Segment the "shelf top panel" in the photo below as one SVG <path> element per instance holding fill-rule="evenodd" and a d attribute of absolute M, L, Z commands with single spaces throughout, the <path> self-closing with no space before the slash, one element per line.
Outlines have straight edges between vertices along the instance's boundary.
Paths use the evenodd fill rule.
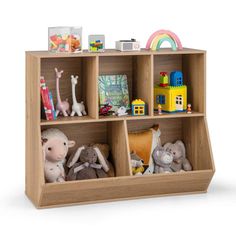
<path fill-rule="evenodd" d="M 182 49 L 184 50 L 180 50 L 174 51 L 169 48 L 163 48 L 158 51 L 154 51 L 143 49 L 139 51 L 125 52 L 121 52 L 115 49 L 106 49 L 105 52 L 96 53 L 92 52 L 88 52 L 88 50 L 84 50 L 80 53 L 54 53 L 47 51 L 26 51 L 26 54 L 28 54 L 41 58 L 53 58 L 74 57 L 85 57 L 106 56 L 119 56 L 146 55 L 165 55 L 186 54 L 201 54 L 207 52 L 204 50 L 185 48 Z"/>

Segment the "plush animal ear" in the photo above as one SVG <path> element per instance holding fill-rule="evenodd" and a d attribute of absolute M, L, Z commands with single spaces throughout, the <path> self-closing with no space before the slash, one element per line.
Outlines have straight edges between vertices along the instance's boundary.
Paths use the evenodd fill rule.
<path fill-rule="evenodd" d="M 43 146 L 48 140 L 47 138 L 41 138 L 41 142 Z"/>
<path fill-rule="evenodd" d="M 71 140 L 69 140 L 68 143 L 68 147 L 70 148 L 75 146 L 75 141 Z"/>
<path fill-rule="evenodd" d="M 172 144 L 173 143 L 167 143 L 163 146 L 165 151 L 166 150 L 167 150 L 168 147 L 169 149 Z"/>
<path fill-rule="evenodd" d="M 182 153 L 182 155 L 185 159 L 186 157 L 186 151 L 184 143 L 180 140 L 177 140 L 179 141 L 175 141 L 177 142 L 175 143 L 181 151 Z"/>
<path fill-rule="evenodd" d="M 95 152 L 96 151 L 98 158 L 99 162 L 102 166 L 105 172 L 108 172 L 109 171 L 109 167 L 105 159 L 105 158 L 101 152 L 98 147 L 94 147 Z"/>
<path fill-rule="evenodd" d="M 74 155 L 71 155 L 67 163 L 67 167 L 71 168 L 79 159 L 80 155 L 83 149 L 84 151 L 85 147 L 86 146 L 82 146 L 80 147 L 79 147 Z"/>

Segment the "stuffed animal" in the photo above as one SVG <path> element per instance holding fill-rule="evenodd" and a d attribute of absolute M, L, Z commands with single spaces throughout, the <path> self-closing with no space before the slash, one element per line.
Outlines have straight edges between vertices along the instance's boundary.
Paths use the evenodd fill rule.
<path fill-rule="evenodd" d="M 154 173 L 168 173 L 173 172 L 173 169 L 172 171 L 171 166 L 173 162 L 173 157 L 171 153 L 167 151 L 164 150 L 164 148 L 158 145 L 154 150 L 152 154 L 152 155 L 154 162 L 155 166 L 154 169 Z"/>
<path fill-rule="evenodd" d="M 174 143 L 166 143 L 164 146 L 165 151 L 166 151 L 170 152 L 173 156 L 173 162 L 171 166 L 171 168 L 174 172 L 185 171 L 191 171 L 192 169 L 192 167 L 189 161 L 186 157 L 186 151 L 184 143 L 180 140 L 178 140 Z"/>
<path fill-rule="evenodd" d="M 70 157 L 67 163 L 67 165 L 70 169 L 67 176 L 67 180 L 71 181 L 74 180 L 80 180 L 89 179 L 102 178 L 113 177 L 114 175 L 114 171 L 113 167 L 110 162 L 109 163 L 107 159 L 109 155 L 109 146 L 105 144 L 97 144 L 88 146 L 85 145 L 78 148 L 75 154 Z"/>
<path fill-rule="evenodd" d="M 42 132 L 41 136 L 42 144 L 44 159 L 44 171 L 46 182 L 52 183 L 53 182 L 64 182 L 65 180 L 65 173 L 63 165 L 69 148 L 74 146 L 76 142 L 68 140 L 67 136 L 62 132 L 59 129 L 51 128 Z"/>
<path fill-rule="evenodd" d="M 132 174 L 135 175 L 142 175 L 145 169 L 144 169 L 143 165 L 143 161 L 135 152 L 131 152 L 130 154 L 131 160 Z"/>

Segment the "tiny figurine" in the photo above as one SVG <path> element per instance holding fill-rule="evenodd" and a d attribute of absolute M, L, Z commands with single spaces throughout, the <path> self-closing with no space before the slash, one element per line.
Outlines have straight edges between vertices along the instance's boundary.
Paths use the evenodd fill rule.
<path fill-rule="evenodd" d="M 75 87 L 77 83 L 79 77 L 77 76 L 75 76 L 71 75 L 72 92 L 72 98 L 73 102 L 71 116 L 74 116 L 76 114 L 79 116 L 87 115 L 83 101 L 82 100 L 79 104 L 77 101 L 75 93 Z"/>
<path fill-rule="evenodd" d="M 123 106 L 122 106 L 119 108 L 118 109 L 116 113 L 117 116 L 124 116 L 129 114 L 125 111 L 127 111 L 125 107 Z"/>
<path fill-rule="evenodd" d="M 100 115 L 104 115 L 105 116 L 109 114 L 109 112 L 112 108 L 111 104 L 110 106 L 109 103 L 105 104 L 104 106 L 100 107 L 99 114 Z"/>
<path fill-rule="evenodd" d="M 103 35 L 89 35 L 88 38 L 89 52 L 104 52 L 105 46 L 105 36 Z"/>
<path fill-rule="evenodd" d="M 136 41 L 136 39 L 132 39 L 130 40 L 122 40 L 116 41 L 116 50 L 123 51 L 140 51 L 141 47 L 140 49 L 140 42 Z"/>
<path fill-rule="evenodd" d="M 192 113 L 191 104 L 188 104 L 187 107 L 187 113 L 190 114 Z"/>
<path fill-rule="evenodd" d="M 131 152 L 130 154 L 131 160 L 132 174 L 135 175 L 142 175 L 144 171 L 145 170 L 143 165 L 144 161 L 134 152 Z"/>
<path fill-rule="evenodd" d="M 170 79 L 168 82 L 168 77 L 166 73 L 167 72 L 161 72 L 160 83 L 161 84 L 156 84 L 154 88 L 154 110 L 158 110 L 159 103 L 162 107 L 162 111 L 171 113 L 174 112 L 181 112 L 186 111 L 187 107 L 187 87 L 183 82 L 183 73 L 180 71 L 172 71 L 170 75 Z"/>
<path fill-rule="evenodd" d="M 154 32 L 149 38 L 147 42 L 146 47 L 147 50 L 152 49 L 150 50 L 156 51 L 160 50 L 161 46 L 164 42 L 168 42 L 170 44 L 173 51 L 180 50 L 184 49 L 183 48 L 180 40 L 178 36 L 173 32 L 169 30 L 159 30 L 155 32 Z"/>
<path fill-rule="evenodd" d="M 158 104 L 158 115 L 161 115 L 162 113 L 162 108 L 161 104 Z"/>
<path fill-rule="evenodd" d="M 57 68 L 55 68 L 56 76 L 56 88 L 57 98 L 56 113 L 56 117 L 61 113 L 66 117 L 68 116 L 70 112 L 69 110 L 69 106 L 68 99 L 64 100 L 66 101 L 61 101 L 59 86 L 59 81 L 62 76 L 63 70 L 59 72 Z"/>
<path fill-rule="evenodd" d="M 46 182 L 50 183 L 59 182 L 64 182 L 65 180 L 64 162 L 69 148 L 73 147 L 75 145 L 75 141 L 69 140 L 68 139 L 66 135 L 61 131 L 59 129 L 51 128 L 50 129 L 44 130 L 41 135 L 42 147 L 43 151 L 44 163 L 44 171 Z"/>
<path fill-rule="evenodd" d="M 145 114 L 145 102 L 140 99 L 136 99 L 132 101 L 132 115 L 135 116 L 144 116 Z"/>

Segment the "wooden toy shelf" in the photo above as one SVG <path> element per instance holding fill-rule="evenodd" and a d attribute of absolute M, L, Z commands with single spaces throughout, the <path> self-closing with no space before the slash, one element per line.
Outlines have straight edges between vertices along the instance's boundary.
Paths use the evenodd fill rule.
<path fill-rule="evenodd" d="M 206 96 L 205 69 L 206 51 L 185 48 L 180 51 L 173 51 L 169 49 L 163 49 L 156 52 L 145 50 L 138 52 L 119 52 L 115 50 L 107 50 L 103 53 L 90 53 L 86 51 L 79 54 L 58 54 L 46 52 L 26 52 L 26 194 L 37 208 L 107 201 L 164 195 L 195 193 L 206 192 L 215 171 L 207 125 L 205 100 Z M 117 177 L 101 179 L 64 182 L 66 183 L 45 183 L 43 167 L 43 161 L 41 143 L 41 131 L 50 127 L 56 127 L 63 131 L 70 139 L 75 140 L 77 145 L 100 142 L 109 144 Z M 162 143 L 173 142 L 178 139 L 183 140 L 186 146 L 187 156 L 193 167 L 193 171 L 165 174 L 157 174 L 142 176 L 132 176 L 129 153 L 128 132 L 147 129 L 158 123 L 162 133 L 161 137 Z M 98 81 L 98 76 L 105 74 L 126 74 L 128 79 L 130 101 L 136 98 L 140 98 L 146 102 L 148 110 L 146 115 L 141 117 L 131 116 L 123 117 L 109 116 L 103 117 L 99 116 Z M 76 95 L 78 99 L 84 101 L 88 115 L 83 117 L 60 117 L 52 122 L 41 118 L 40 75 L 44 76 L 47 84 L 55 99 L 55 67 L 64 70 L 63 77 L 60 81 L 60 90 L 62 98 L 68 98 L 71 105 L 71 84 L 69 79 L 71 74 L 79 75 Z M 169 73 L 174 70 L 182 70 L 184 75 L 184 82 L 188 87 L 188 101 L 193 107 L 193 114 L 179 113 L 158 115 L 154 110 L 154 84 L 158 82 L 160 71 L 165 71 Z"/>

